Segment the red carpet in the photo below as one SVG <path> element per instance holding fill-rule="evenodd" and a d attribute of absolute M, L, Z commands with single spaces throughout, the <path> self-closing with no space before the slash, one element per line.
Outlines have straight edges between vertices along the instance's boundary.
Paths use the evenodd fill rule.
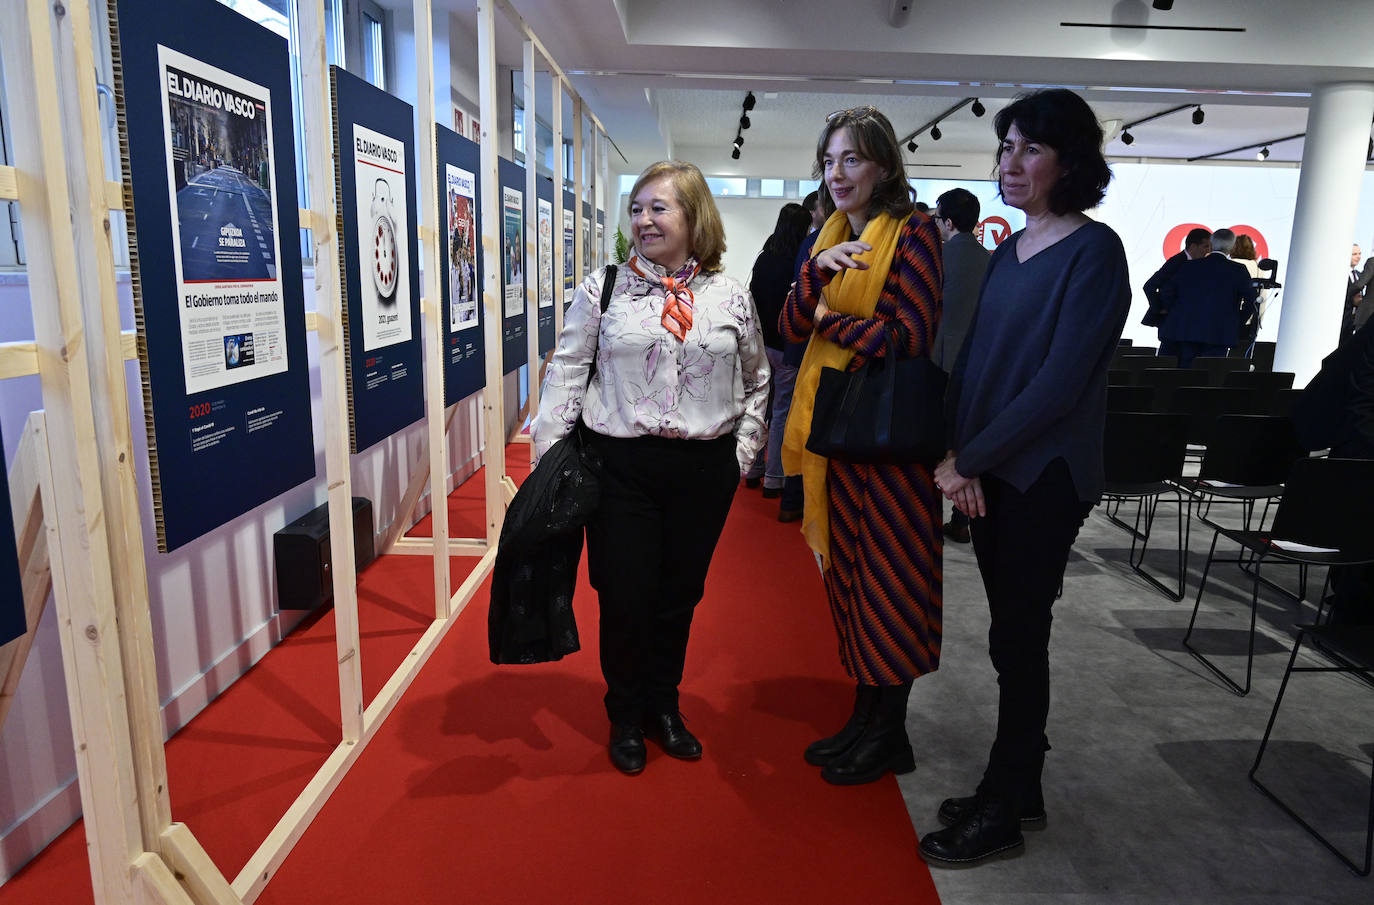
<path fill-rule="evenodd" d="M 851 692 L 838 664 L 819 575 L 795 528 L 775 522 L 776 505 L 741 487 L 698 611 L 683 689 L 682 709 L 707 750 L 702 762 L 675 762 L 652 745 L 645 774 L 624 778 L 609 765 L 597 659 L 595 599 L 584 577 L 577 606 L 584 650 L 554 665 L 492 667 L 486 657 L 486 590 L 481 590 L 258 901 L 268 905 L 311 903 L 587 902 L 938 903 L 894 779 L 846 790 L 826 785 L 799 755 L 808 741 L 842 723 Z M 338 736 L 331 614 L 297 630 L 168 744 L 174 817 L 186 822 L 231 879 L 324 758 Z M 366 692 L 370 697 L 419 636 L 433 606 L 428 558 L 392 556 L 367 569 L 360 580 Z M 91 901 L 79 824 L 0 891 L 0 903 Z M 480 532 L 480 473 L 456 491 L 450 506 L 455 536 Z M 455 560 L 455 586 L 472 561 Z"/>

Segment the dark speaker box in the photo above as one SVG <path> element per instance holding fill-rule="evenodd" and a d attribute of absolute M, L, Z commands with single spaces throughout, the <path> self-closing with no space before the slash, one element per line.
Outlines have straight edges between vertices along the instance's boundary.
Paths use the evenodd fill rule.
<path fill-rule="evenodd" d="M 325 503 L 274 533 L 275 567 L 279 610 L 310 610 L 333 599 L 328 507 Z M 352 497 L 355 567 L 360 571 L 375 558 L 372 505 L 367 498 Z"/>

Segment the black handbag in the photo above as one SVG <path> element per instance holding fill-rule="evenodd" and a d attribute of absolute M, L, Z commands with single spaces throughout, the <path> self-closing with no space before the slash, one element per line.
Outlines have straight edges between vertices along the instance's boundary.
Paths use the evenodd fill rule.
<path fill-rule="evenodd" d="M 827 366 L 821 372 L 813 410 L 811 431 L 805 448 L 825 457 L 858 464 L 936 464 L 945 456 L 944 398 L 947 376 L 928 356 L 897 358 L 896 329 L 886 328 L 886 356 L 869 358 L 860 368 L 847 373 Z"/>

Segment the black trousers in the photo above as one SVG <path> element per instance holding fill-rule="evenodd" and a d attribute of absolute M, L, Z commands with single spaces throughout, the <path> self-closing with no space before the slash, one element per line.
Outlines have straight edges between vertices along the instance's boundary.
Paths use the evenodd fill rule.
<path fill-rule="evenodd" d="M 587 527 L 589 577 L 600 598 L 600 662 L 607 686 L 605 707 L 612 722 L 638 726 L 646 715 L 678 712 L 678 696 L 694 608 L 703 596 L 706 574 L 740 478 L 735 439 L 730 435 L 712 440 L 683 440 L 649 437 L 621 439 L 589 434 L 603 461 L 601 500 L 597 513 Z"/>
<path fill-rule="evenodd" d="M 1024 493 L 992 474 L 981 477 L 988 515 L 971 521 L 972 540 L 990 607 L 989 654 L 999 677 L 999 707 L 997 732 L 979 792 L 1007 801 L 1016 809 L 1025 800 L 1039 800 L 1044 754 L 1049 748 L 1045 731 L 1050 701 L 1048 649 L 1054 604 L 1072 544 L 1092 504 L 1080 502 L 1066 462 L 1056 458 Z"/>

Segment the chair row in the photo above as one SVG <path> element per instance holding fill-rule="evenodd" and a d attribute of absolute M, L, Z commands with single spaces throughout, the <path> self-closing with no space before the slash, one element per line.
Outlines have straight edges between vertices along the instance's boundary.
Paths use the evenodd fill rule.
<path fill-rule="evenodd" d="M 1294 381 L 1294 372 L 1254 371 L 1222 367 L 1180 368 L 1171 365 L 1172 359 L 1140 358 L 1127 360 L 1126 366 L 1108 369 L 1108 383 L 1116 385 L 1190 386 L 1238 386 L 1292 388 Z M 1212 359 L 1218 362 L 1228 362 L 1228 359 Z M 1166 362 L 1161 365 L 1154 365 L 1158 361 Z M 1143 368 L 1142 363 L 1152 365 Z"/>
<path fill-rule="evenodd" d="M 1223 360 L 1235 362 L 1237 367 L 1244 369 L 1265 370 L 1272 370 L 1276 344 L 1272 342 L 1255 342 L 1248 357 L 1243 354 L 1244 350 L 1234 349 Z M 1158 348 L 1151 346 L 1137 346 L 1127 340 L 1122 340 L 1114 353 L 1114 361 L 1122 361 L 1130 358 L 1158 356 Z M 1207 361 L 1212 359 L 1200 358 L 1193 361 Z"/>
<path fill-rule="evenodd" d="M 1233 387 L 1198 387 L 1188 386 L 1166 389 L 1149 386 L 1129 386 L 1109 385 L 1107 403 L 1109 412 L 1135 412 L 1174 413 L 1188 415 L 1192 420 L 1188 432 L 1188 443 L 1205 444 L 1210 426 L 1220 415 L 1267 415 L 1286 417 L 1290 414 L 1297 397 L 1302 391 L 1290 389 L 1264 389 Z"/>

